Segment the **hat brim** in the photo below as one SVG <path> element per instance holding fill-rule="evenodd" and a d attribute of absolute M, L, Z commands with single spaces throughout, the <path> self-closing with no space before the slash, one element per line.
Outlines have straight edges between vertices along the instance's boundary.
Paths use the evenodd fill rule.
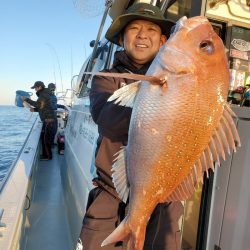
<path fill-rule="evenodd" d="M 171 21 L 166 19 L 164 20 L 160 18 L 155 18 L 157 17 L 152 18 L 152 16 L 148 15 L 135 14 L 133 13 L 131 14 L 125 14 L 117 18 L 111 25 L 107 31 L 105 37 L 110 41 L 120 46 L 119 42 L 120 36 L 121 31 L 125 28 L 127 24 L 134 20 L 145 20 L 150 21 L 160 26 L 163 34 L 169 37 L 171 32 L 171 28 L 175 25 L 175 23 Z"/>

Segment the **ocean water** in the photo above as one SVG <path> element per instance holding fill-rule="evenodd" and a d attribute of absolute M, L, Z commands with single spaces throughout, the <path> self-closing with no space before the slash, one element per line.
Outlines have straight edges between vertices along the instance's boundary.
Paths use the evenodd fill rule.
<path fill-rule="evenodd" d="M 14 106 L 8 106 L 0 105 L 0 185 L 1 182 L 8 172 L 10 168 L 15 161 L 24 143 L 35 120 L 37 113 L 32 113 L 26 108 L 22 108 Z"/>

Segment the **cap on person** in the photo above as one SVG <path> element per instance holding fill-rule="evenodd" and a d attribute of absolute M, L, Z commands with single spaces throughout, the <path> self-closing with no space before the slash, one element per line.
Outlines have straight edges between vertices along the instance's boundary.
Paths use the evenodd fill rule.
<path fill-rule="evenodd" d="M 52 91 L 56 89 L 56 85 L 53 83 L 49 83 L 48 85 L 48 89 Z"/>
<path fill-rule="evenodd" d="M 160 26 L 163 34 L 167 36 L 168 38 L 170 35 L 172 26 L 176 24 L 175 23 L 165 18 L 161 10 L 156 6 L 150 5 L 152 4 L 142 3 L 135 3 L 135 4 L 129 7 L 125 12 L 125 13 L 117 17 L 110 26 L 107 31 L 105 37 L 110 41 L 120 46 L 119 42 L 120 38 L 120 34 L 127 25 L 129 23 L 134 20 L 145 20 L 150 21 Z"/>
<path fill-rule="evenodd" d="M 32 89 L 36 89 L 34 88 L 40 87 L 45 88 L 45 86 L 43 82 L 41 81 L 36 81 L 32 87 L 30 88 Z"/>

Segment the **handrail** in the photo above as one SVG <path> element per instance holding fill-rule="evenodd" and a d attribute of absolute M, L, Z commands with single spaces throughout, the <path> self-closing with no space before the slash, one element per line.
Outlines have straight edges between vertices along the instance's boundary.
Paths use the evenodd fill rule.
<path fill-rule="evenodd" d="M 0 231 L 1 229 L 6 227 L 5 223 L 2 223 L 1 221 L 4 211 L 4 209 L 0 208 Z M 2 237 L 2 232 L 0 232 L 0 237 Z"/>
<path fill-rule="evenodd" d="M 15 166 L 23 150 L 30 135 L 31 131 L 32 131 L 35 124 L 38 118 L 38 115 L 34 122 L 24 142 L 22 147 L 19 152 L 16 158 L 13 162 L 11 166 L 8 170 L 8 171 L 5 176 L 0 183 L 0 195 L 5 185 L 11 174 L 11 173 Z"/>
<path fill-rule="evenodd" d="M 0 195 L 0 209 L 3 209 L 4 211 L 1 221 L 4 228 L 0 227 L 0 232 L 2 233 L 2 237 L 0 239 L 0 249 L 4 249 L 8 250 L 13 249 L 19 249 L 20 244 L 19 240 L 21 236 L 25 220 L 24 214 L 26 196 L 28 195 L 33 191 L 29 189 L 32 177 L 36 167 L 37 167 L 39 155 L 39 140 L 42 127 L 42 123 L 38 117 L 36 117 L 36 120 L 32 127 L 27 139 L 24 143 L 20 155 L 19 155 L 15 165 L 11 169 L 2 186 L 2 189 Z"/>

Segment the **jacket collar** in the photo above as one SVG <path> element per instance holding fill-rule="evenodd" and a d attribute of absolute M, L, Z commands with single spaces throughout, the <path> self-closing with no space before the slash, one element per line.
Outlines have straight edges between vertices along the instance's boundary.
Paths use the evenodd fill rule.
<path fill-rule="evenodd" d="M 140 68 L 139 69 L 133 64 L 131 59 L 127 56 L 126 52 L 123 50 L 124 51 L 119 51 L 115 52 L 114 59 L 113 67 L 118 67 L 120 66 L 125 67 L 128 72 L 131 72 L 136 74 L 140 74 L 144 75 L 147 71 L 152 61 L 151 61 L 144 65 Z"/>

